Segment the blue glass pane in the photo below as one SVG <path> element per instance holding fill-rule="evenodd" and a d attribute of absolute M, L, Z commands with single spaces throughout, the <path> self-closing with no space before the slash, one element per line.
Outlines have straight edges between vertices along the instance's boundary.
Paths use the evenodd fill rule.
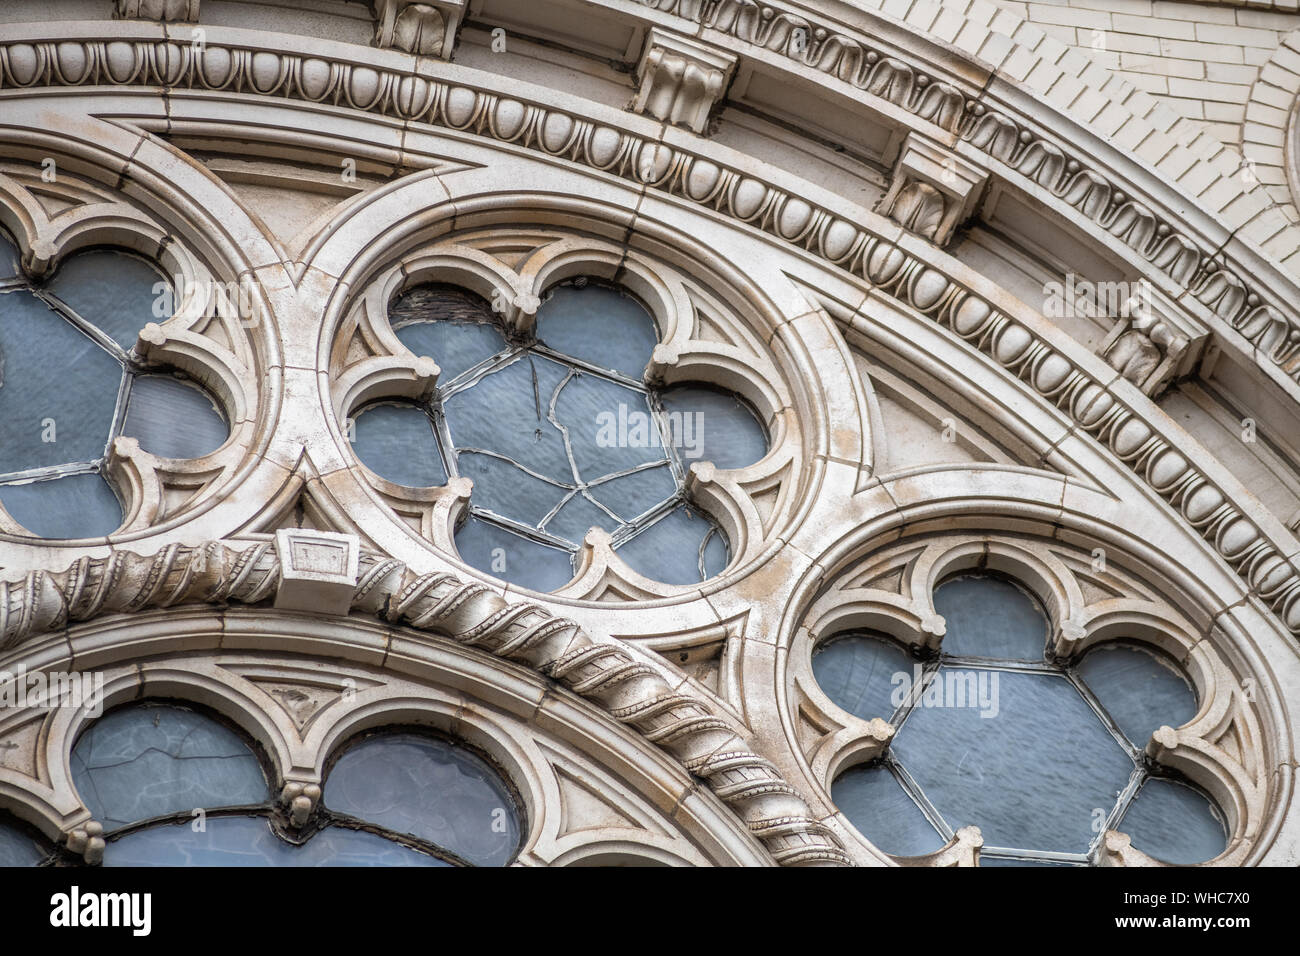
<path fill-rule="evenodd" d="M 660 396 L 671 442 L 687 466 L 694 460 L 708 460 L 724 470 L 744 467 L 761 460 L 769 448 L 766 432 L 749 406 L 733 394 L 715 389 L 695 386 L 682 386 L 663 391 Z"/>
<path fill-rule="evenodd" d="M 507 348 L 507 344 L 488 304 L 472 294 L 441 285 L 428 285 L 412 289 L 397 299 L 389 311 L 390 323 L 400 341 L 415 354 L 431 356 L 441 368 L 440 385 L 445 385 L 471 368 Z"/>
<path fill-rule="evenodd" d="M 9 867 L 27 867 L 37 865 L 49 855 L 50 851 L 37 836 L 28 832 L 26 828 L 0 820 L 0 868 Z"/>
<path fill-rule="evenodd" d="M 0 294 L 0 474 L 100 459 L 106 452 L 123 375 L 122 365 L 88 337 L 24 289 Z"/>
<path fill-rule="evenodd" d="M 701 548 L 711 530 L 717 537 L 721 532 L 712 521 L 701 513 L 682 504 L 615 549 L 620 557 L 631 567 L 646 577 L 671 585 L 688 585 L 701 581 Z"/>
<path fill-rule="evenodd" d="M 901 704 L 915 677 L 915 668 L 919 666 L 901 646 L 884 636 L 868 635 L 850 635 L 829 639 L 816 649 L 812 658 L 813 671 L 818 684 L 829 699 L 848 712 L 865 720 L 878 717 L 888 721 Z"/>
<path fill-rule="evenodd" d="M 456 549 L 467 564 L 495 577 L 501 578 L 523 587 L 542 592 L 552 591 L 571 581 L 574 572 L 569 552 L 540 544 L 471 515 L 455 534 Z"/>
<path fill-rule="evenodd" d="M 1044 657 L 1048 632 L 1047 618 L 1038 603 L 1023 589 L 1001 578 L 985 575 L 963 575 L 944 582 L 934 591 L 934 603 L 937 612 L 945 618 L 946 630 L 941 649 L 947 655 L 1005 659 L 1041 661 Z"/>
<path fill-rule="evenodd" d="M 1207 861 L 1219 855 L 1226 847 L 1226 833 L 1220 814 L 1206 797 L 1192 788 L 1170 780 L 1154 778 L 1146 780 L 1126 811 L 1118 828 L 1130 836 L 1134 847 L 1149 855 L 1168 863 L 1186 865 Z"/>
<path fill-rule="evenodd" d="M 555 405 L 557 421 L 567 429 L 567 435 L 580 476 L 589 481 L 651 462 L 666 461 L 666 453 L 656 419 L 652 414 L 644 393 L 589 373 L 577 373 L 561 388 Z"/>
<path fill-rule="evenodd" d="M 171 813 L 264 803 L 269 799 L 268 784 L 259 761 L 246 743 L 234 732 L 209 717 L 176 706 L 134 706 L 111 712 L 96 722 L 75 743 L 71 761 L 74 785 L 91 813 L 109 831 L 136 822 Z"/>
<path fill-rule="evenodd" d="M 131 385 L 126 417 L 122 433 L 137 439 L 144 450 L 158 456 L 179 459 L 190 459 L 204 456 L 220 448 L 229 436 L 229 429 L 215 402 L 200 386 L 172 376 L 146 375 L 135 378 Z"/>
<path fill-rule="evenodd" d="M 325 784 L 324 804 L 332 811 L 427 841 L 476 865 L 501 866 L 510 863 L 518 849 L 521 835 L 519 814 L 504 781 L 486 761 L 464 748 L 439 739 L 412 734 L 388 734 L 370 738 L 346 751 L 331 770 Z"/>
<path fill-rule="evenodd" d="M 457 449 L 482 449 L 492 451 L 525 465 L 531 470 L 555 481 L 572 483 L 573 473 L 562 432 L 548 420 L 551 398 L 569 373 L 566 367 L 536 356 L 527 355 L 485 376 L 469 388 L 446 399 L 444 408 L 452 440 Z"/>
<path fill-rule="evenodd" d="M 127 351 L 134 347 L 139 331 L 148 323 L 165 321 L 174 310 L 170 288 L 156 268 L 136 257 L 111 250 L 95 250 L 77 254 L 62 264 L 48 286 L 48 290 L 69 306 L 82 318 L 96 326 Z"/>
<path fill-rule="evenodd" d="M 5 234 L 0 231 L 0 280 L 16 277 L 20 276 L 20 255 L 16 244 Z"/>
<path fill-rule="evenodd" d="M 430 417 L 421 407 L 406 403 L 385 403 L 370 406 L 356 415 L 354 450 L 360 460 L 371 470 L 387 480 L 409 487 L 438 487 L 446 484 L 447 477 Z"/>
<path fill-rule="evenodd" d="M 946 841 L 927 819 L 887 767 L 858 765 L 842 773 L 832 784 L 831 793 L 834 803 L 854 827 L 883 852 L 897 856 L 916 856 L 938 851 Z"/>
<path fill-rule="evenodd" d="M 588 494 L 626 521 L 631 521 L 671 498 L 677 492 L 677 483 L 669 467 L 666 463 L 660 466 L 652 467 L 590 485 Z"/>
<path fill-rule="evenodd" d="M 587 285 L 583 287 L 564 286 L 554 289 L 539 308 L 537 315 L 537 335 L 541 342 L 555 351 L 619 373 L 639 381 L 659 339 L 654 322 L 648 311 L 631 296 L 601 286 Z"/>
<path fill-rule="evenodd" d="M 458 467 L 461 475 L 470 478 L 474 483 L 471 501 L 474 507 L 489 510 L 498 515 L 535 527 L 569 494 L 569 487 L 556 484 L 531 475 L 509 462 L 491 455 L 472 452 L 462 452 L 458 457 Z"/>
<path fill-rule="evenodd" d="M 1071 683 L 1056 675 L 976 670 L 944 665 L 907 717 L 891 746 L 894 754 L 953 830 L 972 824 L 980 827 L 987 845 L 1045 851 L 1086 852 L 1095 834 L 1091 828 L 1097 812 L 1109 814 L 1135 765 Z"/>
<path fill-rule="evenodd" d="M 622 524 L 580 494 L 576 494 L 564 504 L 555 516 L 545 523 L 544 529 L 552 534 L 570 541 L 576 546 L 581 545 L 586 534 L 592 527 L 601 528 L 612 534 Z"/>
<path fill-rule="evenodd" d="M 315 834 L 303 846 L 296 846 L 276 837 L 265 819 L 258 817 L 209 817 L 202 832 L 194 832 L 190 822 L 152 827 L 125 835 L 107 844 L 103 865 L 110 867 L 143 866 L 280 867 L 307 867 L 450 866 L 446 862 L 371 833 L 339 827 L 330 827 Z"/>
<path fill-rule="evenodd" d="M 1172 661 L 1157 653 L 1121 645 L 1108 645 L 1091 650 L 1077 665 L 1077 672 L 1107 712 L 1133 744 L 1139 748 L 1144 748 L 1152 733 L 1162 725 L 1178 727 L 1190 720 L 1197 711 L 1196 697 L 1189 683 L 1176 669 Z"/>
<path fill-rule="evenodd" d="M 1074 863 L 1046 860 L 1005 858 L 981 855 L 979 861 L 979 867 L 1067 867 L 1084 865 Z"/>
<path fill-rule="evenodd" d="M 49 539 L 72 539 L 102 537 L 115 531 L 121 526 L 124 516 L 120 502 L 104 477 L 96 472 L 25 483 L 0 485 L 0 500 L 11 517 L 34 535 Z"/>

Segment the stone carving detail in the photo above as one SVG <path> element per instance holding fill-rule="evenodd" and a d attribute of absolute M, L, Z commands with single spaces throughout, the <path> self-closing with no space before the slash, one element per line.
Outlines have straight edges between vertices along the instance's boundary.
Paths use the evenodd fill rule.
<path fill-rule="evenodd" d="M 381 48 L 391 48 L 414 54 L 449 59 L 454 45 L 457 30 L 464 11 L 464 0 L 377 0 L 374 45 Z"/>
<path fill-rule="evenodd" d="M 1123 314 L 1099 349 L 1108 364 L 1148 395 L 1157 396 L 1172 379 L 1183 363 L 1182 359 L 1190 344 L 1190 340 L 1171 323 L 1134 298 L 1126 302 Z"/>
<path fill-rule="evenodd" d="M 914 134 L 910 134 L 903 145 L 895 167 L 890 188 L 880 202 L 880 211 L 908 230 L 916 233 L 940 246 L 946 245 L 957 226 L 972 213 L 988 177 L 986 172 Z"/>
<path fill-rule="evenodd" d="M 144 19 L 179 22 L 196 22 L 199 15 L 200 0 L 116 0 L 114 14 L 115 19 Z"/>
<path fill-rule="evenodd" d="M 615 719 L 636 729 L 706 782 L 781 865 L 848 864 L 849 859 L 833 834 L 813 816 L 805 801 L 772 764 L 752 751 L 723 718 L 712 713 L 703 701 L 674 690 L 661 674 L 615 643 L 599 643 L 571 621 L 554 617 L 542 607 L 526 602 L 509 604 L 488 586 L 464 583 L 449 573 L 415 575 L 401 562 L 363 551 L 350 607 L 396 625 L 432 632 L 538 671 L 606 710 Z M 281 585 L 282 560 L 274 542 L 215 541 L 193 548 L 173 544 L 151 557 L 115 550 L 106 557 L 83 557 L 65 572 L 33 571 L 18 582 L 0 583 L 0 649 L 9 650 L 32 636 L 104 614 L 174 606 L 186 602 L 254 604 L 274 596 Z M 282 796 L 295 816 L 305 820 L 311 811 L 311 793 L 286 790 Z"/>
<path fill-rule="evenodd" d="M 653 28 L 647 39 L 636 73 L 639 84 L 638 93 L 630 108 L 635 112 L 646 113 L 662 121 L 687 128 L 701 134 L 705 132 L 710 112 L 721 99 L 735 69 L 736 57 L 692 40 Z"/>
<path fill-rule="evenodd" d="M 358 564 L 358 543 L 356 538 L 349 535 L 302 529 L 287 529 L 276 532 L 277 551 L 280 561 L 280 584 L 276 594 L 275 607 L 282 610 L 294 610 L 328 614 L 346 614 L 350 608 L 352 595 L 355 589 Z"/>

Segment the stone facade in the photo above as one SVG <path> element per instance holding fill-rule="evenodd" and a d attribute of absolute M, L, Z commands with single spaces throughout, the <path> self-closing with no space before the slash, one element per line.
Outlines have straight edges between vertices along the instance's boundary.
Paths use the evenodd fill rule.
<path fill-rule="evenodd" d="M 831 801 L 830 780 L 883 748 L 894 729 L 842 713 L 810 680 L 811 647 L 836 628 L 869 624 L 934 645 L 945 631 L 931 589 L 953 570 L 990 566 L 1018 576 L 1050 612 L 1055 651 L 1067 657 L 1121 633 L 1161 649 L 1188 670 L 1201 706 L 1189 723 L 1156 731 L 1146 752 L 1211 793 L 1225 813 L 1229 846 L 1209 866 L 1300 863 L 1300 817 L 1294 806 L 1300 639 L 1300 246 L 1292 140 L 1300 69 L 1281 4 L 1227 6 L 1118 0 L 1074 4 L 693 0 L 355 2 L 17 3 L 0 9 L 0 215 L 33 279 L 52 274 L 76 250 L 107 244 L 152 257 L 189 292 L 138 336 L 137 357 L 183 369 L 220 399 L 232 437 L 203 459 L 166 460 L 118 438 L 107 464 L 127 517 L 106 539 L 37 540 L 0 507 L 0 669 L 102 672 L 108 705 L 146 695 L 187 699 L 219 711 L 262 746 L 291 820 L 313 814 L 330 753 L 359 730 L 414 721 L 463 737 L 504 767 L 528 812 L 521 864 L 976 865 L 983 839 L 969 827 L 926 858 L 890 858 L 857 832 Z M 441 369 L 399 342 L 386 317 L 395 294 L 423 281 L 458 284 L 497 304 L 507 326 L 526 329 L 548 287 L 575 275 L 619 280 L 648 306 L 662 332 L 646 380 L 718 384 L 745 397 L 772 436 L 767 456 L 744 469 L 696 463 L 687 488 L 731 542 L 727 571 L 697 586 L 669 586 L 631 569 L 599 533 L 588 534 L 574 580 L 546 595 L 503 583 L 460 560 L 453 535 L 473 490 L 467 478 L 420 490 L 390 483 L 357 462 L 348 421 L 369 400 L 429 395 Z M 102 830 L 72 786 L 68 753 L 89 711 L 5 708 L 0 722 L 0 806 L 91 864 L 104 853 Z M 1160 865 L 1117 830 L 1100 841 L 1095 864 Z M 1228 65 L 1189 45 L 1143 52 L 1147 27 L 1172 43 L 1214 44 Z M 1143 301 L 1120 316 L 1104 303 L 1112 289 Z"/>

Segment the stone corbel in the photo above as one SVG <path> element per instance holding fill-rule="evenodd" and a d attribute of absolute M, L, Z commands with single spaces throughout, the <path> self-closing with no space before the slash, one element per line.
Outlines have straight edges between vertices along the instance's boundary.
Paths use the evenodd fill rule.
<path fill-rule="evenodd" d="M 1177 310 L 1162 294 L 1144 282 L 1137 295 L 1131 297 L 1122 304 L 1119 317 L 1096 353 L 1150 398 L 1157 398 L 1171 382 L 1194 371 L 1209 336 L 1204 329 L 1188 327 L 1186 320 L 1176 321 Z"/>
<path fill-rule="evenodd" d="M 877 209 L 906 229 L 942 246 L 950 240 L 956 228 L 972 214 L 988 179 L 987 171 L 968 162 L 950 151 L 912 133 L 902 144 L 894 169 L 890 187 Z"/>
<path fill-rule="evenodd" d="M 144 19 L 174 22 L 196 22 L 199 16 L 200 0 L 115 0 L 114 19 Z"/>
<path fill-rule="evenodd" d="M 698 134 L 705 132 L 711 111 L 721 101 L 734 72 L 737 60 L 736 56 L 691 39 L 654 28 L 648 35 L 636 72 L 638 92 L 630 107 L 632 111 L 650 115 L 659 120 L 689 129 Z"/>
<path fill-rule="evenodd" d="M 304 529 L 283 529 L 276 533 L 276 550 L 280 564 L 280 579 L 274 602 L 275 608 L 282 610 L 305 611 L 323 614 L 346 615 L 351 607 L 357 585 L 360 544 L 357 536 Z"/>
<path fill-rule="evenodd" d="M 412 54 L 435 57 L 445 60 L 450 59 L 458 28 L 464 15 L 465 0 L 375 0 L 376 31 L 373 43 L 375 47 L 395 49 Z"/>

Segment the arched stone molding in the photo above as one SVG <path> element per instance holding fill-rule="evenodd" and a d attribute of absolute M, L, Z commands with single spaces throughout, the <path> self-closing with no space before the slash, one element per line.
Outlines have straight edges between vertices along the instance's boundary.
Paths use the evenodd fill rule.
<path fill-rule="evenodd" d="M 1300 198 L 1300 156 L 1298 152 L 1300 131 L 1296 122 L 1297 102 L 1300 97 L 1300 65 L 1295 61 L 1300 52 L 1300 30 L 1285 36 L 1272 58 L 1261 66 L 1259 75 L 1252 87 L 1242 128 L 1242 152 L 1251 166 L 1251 173 L 1266 187 L 1276 203 L 1283 207 L 1292 221 L 1300 221 Z"/>

